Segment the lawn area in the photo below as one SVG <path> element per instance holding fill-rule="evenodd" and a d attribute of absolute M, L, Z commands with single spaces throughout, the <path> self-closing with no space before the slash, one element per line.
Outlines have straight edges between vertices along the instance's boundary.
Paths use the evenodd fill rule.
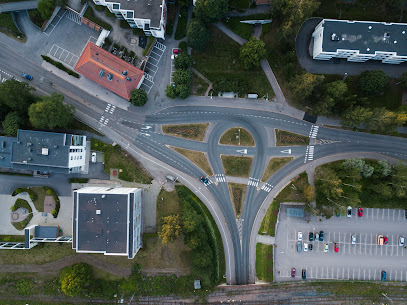
<path fill-rule="evenodd" d="M 192 72 L 191 75 L 192 82 L 191 83 L 191 94 L 194 95 L 204 96 L 209 85 L 202 79 Z"/>
<path fill-rule="evenodd" d="M 30 189 L 34 191 L 35 192 L 37 196 L 35 200 L 33 200 L 34 205 L 37 211 L 40 212 L 44 212 L 44 201 L 46 194 L 46 189 L 42 187 L 31 187 Z"/>
<path fill-rule="evenodd" d="M 243 23 L 239 22 L 242 20 L 246 20 L 248 18 L 244 17 L 230 17 L 223 19 L 222 22 L 225 26 L 231 30 L 236 34 L 241 37 L 247 40 L 249 40 L 252 35 L 254 28 L 255 27 L 251 24 Z"/>
<path fill-rule="evenodd" d="M 161 189 L 157 199 L 156 214 L 156 219 L 157 227 L 161 225 L 162 218 L 170 215 L 177 214 L 181 214 L 181 205 L 180 207 L 178 196 L 175 190 L 171 192 L 167 192 L 165 189 Z"/>
<path fill-rule="evenodd" d="M 221 155 L 221 157 L 225 173 L 227 176 L 242 177 L 249 177 L 251 166 L 253 159 L 252 157 L 243 157 L 231 156 Z"/>
<path fill-rule="evenodd" d="M 0 32 L 1 32 L 10 36 L 16 37 L 20 36 L 22 39 L 24 36 L 24 35 L 18 31 L 18 30 L 13 21 L 11 13 L 0 13 Z"/>
<path fill-rule="evenodd" d="M 275 129 L 276 139 L 276 146 L 282 146 L 303 145 L 308 145 L 310 140 L 309 137 L 308 137 L 298 134 L 286 131 L 277 129 Z"/>
<path fill-rule="evenodd" d="M 168 3 L 167 6 L 167 19 L 166 30 L 166 34 L 170 36 L 172 35 L 173 31 L 174 22 L 176 17 L 178 5 Z"/>
<path fill-rule="evenodd" d="M 260 280 L 268 282 L 272 282 L 273 280 L 273 246 L 271 245 L 265 245 L 260 243 L 256 243 L 256 260 L 255 265 L 256 271 L 256 275 Z"/>
<path fill-rule="evenodd" d="M 207 158 L 205 152 L 195 151 L 171 146 L 169 147 L 173 149 L 177 152 L 181 154 L 187 158 L 204 171 L 207 175 L 212 176 L 213 172 Z"/>
<path fill-rule="evenodd" d="M 251 134 L 246 129 L 242 128 L 239 128 L 235 127 L 237 128 L 232 128 L 226 131 L 221 137 L 219 141 L 220 144 L 231 145 L 251 146 L 255 146 L 255 143 L 253 138 Z"/>
<path fill-rule="evenodd" d="M 120 180 L 121 179 L 126 181 L 147 184 L 151 183 L 152 178 L 142 166 L 139 162 L 126 152 L 118 145 L 114 146 L 105 143 L 101 141 L 91 137 L 91 150 L 100 151 L 104 153 L 104 169 L 106 173 L 110 174 L 110 169 L 122 169 L 118 176 Z"/>
<path fill-rule="evenodd" d="M 186 35 L 187 28 L 188 8 L 189 7 L 185 6 L 180 8 L 180 15 L 178 18 L 177 28 L 176 29 L 175 34 L 174 36 L 175 40 L 179 40 L 183 39 Z"/>
<path fill-rule="evenodd" d="M 231 197 L 235 212 L 236 216 L 239 217 L 241 212 L 245 195 L 247 186 L 246 184 L 228 183 L 228 186 Z"/>
<path fill-rule="evenodd" d="M 261 181 L 265 182 L 266 181 L 276 172 L 286 164 L 295 158 L 291 157 L 272 157 L 269 162 L 266 168 L 262 178 Z"/>
<path fill-rule="evenodd" d="M 201 51 L 192 50 L 193 66 L 195 68 L 212 82 L 214 82 L 219 79 L 235 80 L 247 84 L 247 93 L 257 93 L 261 97 L 267 93 L 269 94 L 269 100 L 275 95 L 263 71 L 260 67 L 248 70 L 244 70 L 239 58 L 240 50 L 240 45 L 235 42 L 214 26 L 210 25 L 209 27 L 211 35 L 207 46 Z"/>
<path fill-rule="evenodd" d="M 168 125 L 163 125 L 162 128 L 162 132 L 169 135 L 175 136 L 192 140 L 201 141 L 201 143 L 204 139 L 205 133 L 209 125 L 209 123 L 204 123 L 202 124 L 190 124 Z"/>

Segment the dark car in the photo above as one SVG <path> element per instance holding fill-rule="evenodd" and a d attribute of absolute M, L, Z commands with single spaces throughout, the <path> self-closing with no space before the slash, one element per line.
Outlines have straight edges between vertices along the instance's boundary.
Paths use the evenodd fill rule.
<path fill-rule="evenodd" d="M 385 271 L 382 271 L 381 274 L 381 281 L 386 281 L 386 275 L 387 275 Z"/>
<path fill-rule="evenodd" d="M 310 232 L 309 235 L 309 240 L 311 243 L 314 239 L 314 235 L 313 232 Z"/>
<path fill-rule="evenodd" d="M 206 185 L 210 184 L 209 183 L 209 180 L 206 178 L 202 176 L 201 178 L 200 176 L 200 181 L 201 181 Z"/>
<path fill-rule="evenodd" d="M 295 278 L 296 274 L 296 270 L 297 269 L 293 268 L 291 270 L 291 277 L 294 278 Z"/>
<path fill-rule="evenodd" d="M 302 243 L 303 242 L 299 241 L 297 243 L 297 250 L 298 252 L 302 252 Z"/>
<path fill-rule="evenodd" d="M 311 244 L 309 244 L 309 250 L 312 251 L 313 247 L 313 245 Z"/>
<path fill-rule="evenodd" d="M 32 80 L 34 78 L 30 75 L 25 73 L 22 73 L 22 77 L 23 77 L 29 80 Z"/>
<path fill-rule="evenodd" d="M 320 231 L 319 236 L 319 241 L 323 241 L 324 239 L 324 231 Z"/>
<path fill-rule="evenodd" d="M 358 217 L 362 217 L 363 215 L 363 209 L 362 208 L 358 208 Z"/>
<path fill-rule="evenodd" d="M 305 280 L 306 278 L 306 271 L 304 268 L 302 271 L 302 279 Z"/>

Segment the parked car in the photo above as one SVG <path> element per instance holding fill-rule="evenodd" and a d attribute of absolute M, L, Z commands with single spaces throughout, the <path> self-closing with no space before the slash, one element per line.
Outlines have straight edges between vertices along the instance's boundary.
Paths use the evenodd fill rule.
<path fill-rule="evenodd" d="M 294 278 L 295 278 L 296 274 L 296 270 L 297 269 L 293 268 L 291 270 L 291 277 Z"/>
<path fill-rule="evenodd" d="M 405 217 L 407 220 L 407 209 L 405 209 Z"/>
<path fill-rule="evenodd" d="M 310 242 L 309 246 L 309 250 L 312 251 L 313 247 L 313 246 Z"/>
<path fill-rule="evenodd" d="M 303 242 L 299 241 L 297 243 L 297 252 L 301 252 L 302 250 L 302 243 Z"/>
<path fill-rule="evenodd" d="M 334 251 L 337 252 L 339 252 L 339 244 L 337 243 L 335 243 L 334 247 Z"/>
<path fill-rule="evenodd" d="M 319 241 L 319 233 L 315 233 L 315 241 Z"/>
<path fill-rule="evenodd" d="M 178 54 L 182 53 L 182 49 L 174 49 L 173 52 L 174 54 Z"/>
<path fill-rule="evenodd" d="M 386 237 L 384 237 L 384 244 L 388 244 L 388 238 Z"/>
<path fill-rule="evenodd" d="M 320 231 L 319 236 L 319 241 L 323 241 L 324 239 L 324 231 Z"/>
<path fill-rule="evenodd" d="M 310 232 L 309 235 L 309 240 L 311 243 L 314 239 L 314 235 L 313 232 Z"/>
<path fill-rule="evenodd" d="M 301 241 L 302 241 L 302 232 L 298 232 L 298 240 Z"/>
<path fill-rule="evenodd" d="M 404 246 L 405 244 L 405 242 L 404 237 L 400 236 L 399 239 L 399 246 Z"/>
<path fill-rule="evenodd" d="M 381 274 L 381 281 L 386 281 L 387 277 L 386 271 L 382 271 Z"/>
<path fill-rule="evenodd" d="M 384 243 L 384 239 L 383 235 L 379 235 L 378 238 L 378 245 L 383 245 Z"/>
<path fill-rule="evenodd" d="M 206 178 L 202 176 L 201 178 L 200 176 L 200 181 L 201 181 L 207 186 L 209 184 L 209 180 Z"/>
<path fill-rule="evenodd" d="M 362 217 L 363 215 L 363 208 L 358 208 L 358 217 Z"/>
<path fill-rule="evenodd" d="M 352 217 L 352 208 L 353 207 L 349 206 L 347 208 L 347 217 Z"/>
<path fill-rule="evenodd" d="M 96 163 L 96 152 L 92 152 L 92 154 L 91 159 L 92 163 Z"/>
<path fill-rule="evenodd" d="M 304 243 L 304 252 L 307 252 L 308 250 L 308 244 L 306 243 Z"/>
<path fill-rule="evenodd" d="M 328 243 L 325 243 L 324 246 L 324 250 L 325 254 L 327 251 L 328 253 L 329 247 Z"/>
<path fill-rule="evenodd" d="M 32 80 L 34 78 L 30 75 L 25 73 L 22 73 L 22 77 L 23 77 L 29 80 Z"/>
<path fill-rule="evenodd" d="M 306 271 L 304 268 L 302 271 L 302 279 L 305 280 L 306 278 Z"/>
<path fill-rule="evenodd" d="M 351 242 L 354 246 L 356 243 L 356 234 L 353 234 L 351 240 Z"/>

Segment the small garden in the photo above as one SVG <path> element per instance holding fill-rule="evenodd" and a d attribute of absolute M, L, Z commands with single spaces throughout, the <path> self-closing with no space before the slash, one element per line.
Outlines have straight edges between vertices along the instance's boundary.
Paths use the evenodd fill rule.
<path fill-rule="evenodd" d="M 233 156 L 221 155 L 221 158 L 223 165 L 225 173 L 228 176 L 239 177 L 249 177 L 250 172 L 253 159 L 252 157 L 241 157 Z"/>
<path fill-rule="evenodd" d="M 17 222 L 12 221 L 12 225 L 18 230 L 23 230 L 28 224 L 31 220 L 33 216 L 32 213 L 32 209 L 28 202 L 24 199 L 18 198 L 15 203 L 11 208 L 11 211 L 14 212 L 20 208 L 25 209 L 25 213 L 21 214 L 23 215 L 28 214 L 26 218 L 24 220 Z"/>
<path fill-rule="evenodd" d="M 221 137 L 219 141 L 219 144 L 230 145 L 252 146 L 251 147 L 255 146 L 255 142 L 253 137 L 250 133 L 250 132 L 243 128 L 239 128 L 235 127 L 237 128 L 232 128 L 226 131 Z"/>
<path fill-rule="evenodd" d="M 112 26 L 108 23 L 100 19 L 94 15 L 92 7 L 88 6 L 84 14 L 84 17 L 98 25 L 105 29 L 109 31 L 112 29 Z"/>
<path fill-rule="evenodd" d="M 209 125 L 209 123 L 204 123 L 200 124 L 191 124 L 169 125 L 163 125 L 162 128 L 163 133 L 188 139 L 193 140 L 199 141 L 203 141 L 204 139 L 205 133 Z"/>
<path fill-rule="evenodd" d="M 282 146 L 303 145 L 308 145 L 310 140 L 310 138 L 309 137 L 294 133 L 282 130 L 275 129 L 276 139 L 276 146 Z"/>
<path fill-rule="evenodd" d="M 239 217 L 241 212 L 245 195 L 246 191 L 246 185 L 244 184 L 232 183 L 228 183 L 228 186 L 235 212 L 237 218 L 238 217 Z"/>

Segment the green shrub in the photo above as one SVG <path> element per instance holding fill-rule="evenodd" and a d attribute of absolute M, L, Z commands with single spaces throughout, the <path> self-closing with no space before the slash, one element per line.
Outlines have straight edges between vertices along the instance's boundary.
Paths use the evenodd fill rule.
<path fill-rule="evenodd" d="M 107 37 L 106 37 L 104 42 L 105 42 L 106 45 L 111 45 L 112 43 L 112 41 Z"/>
<path fill-rule="evenodd" d="M 53 210 L 52 213 L 52 214 L 54 218 L 57 218 L 60 208 L 60 201 L 58 196 L 55 190 L 54 189 L 47 186 L 44 186 L 43 188 L 45 191 L 47 195 L 52 196 L 56 205 L 54 211 L 55 209 L 55 214 Z"/>
<path fill-rule="evenodd" d="M 116 43 L 114 43 L 113 46 L 115 48 L 118 50 L 120 49 L 120 46 Z"/>
<path fill-rule="evenodd" d="M 78 178 L 74 177 L 76 178 L 71 178 L 69 179 L 69 183 L 86 183 L 90 180 L 87 178 Z"/>
<path fill-rule="evenodd" d="M 31 295 L 32 293 L 32 282 L 27 279 L 20 279 L 20 280 L 16 282 L 15 287 L 16 287 L 16 291 L 21 295 Z"/>
<path fill-rule="evenodd" d="M 129 24 L 126 20 L 120 20 L 120 27 L 125 29 L 129 29 L 131 28 Z"/>
<path fill-rule="evenodd" d="M 116 18 L 115 14 L 109 11 L 109 9 L 106 9 L 105 11 L 105 15 L 108 17 Z"/>
<path fill-rule="evenodd" d="M 185 41 L 183 41 L 179 43 L 178 48 L 185 52 L 187 51 L 187 42 Z"/>
<path fill-rule="evenodd" d="M 217 92 L 228 92 L 232 91 L 239 94 L 239 96 L 241 96 L 247 93 L 248 87 L 247 83 L 245 81 L 236 79 L 232 79 L 223 77 L 214 81 L 213 86 L 214 91 Z"/>
<path fill-rule="evenodd" d="M 86 4 L 87 0 L 81 0 L 81 4 L 84 4 L 82 5 Z"/>
<path fill-rule="evenodd" d="M 151 36 L 148 36 L 148 42 L 146 47 L 144 51 L 143 52 L 143 56 L 146 56 L 150 48 L 150 47 L 155 40 L 155 38 Z"/>
<path fill-rule="evenodd" d="M 13 191 L 12 196 L 16 196 L 17 194 L 25 192 L 29 194 L 30 199 L 33 201 L 36 199 L 37 199 L 37 194 L 32 189 L 28 188 L 18 188 Z"/>
<path fill-rule="evenodd" d="M 188 7 L 182 7 L 180 11 L 180 15 L 182 15 L 178 18 L 178 22 L 174 37 L 176 40 L 180 40 L 184 38 L 186 36 L 187 26 Z"/>
<path fill-rule="evenodd" d="M 172 21 L 169 21 L 166 26 L 166 34 L 170 36 L 172 35 L 173 31 L 173 25 L 174 25 Z"/>
<path fill-rule="evenodd" d="M 46 61 L 63 71 L 74 77 L 79 78 L 80 76 L 80 75 L 73 71 L 68 68 L 60 62 L 56 61 L 55 61 L 49 57 L 44 55 L 41 55 L 42 59 Z"/>
<path fill-rule="evenodd" d="M 93 10 L 91 7 L 87 7 L 86 11 L 85 12 L 84 17 L 93 22 L 97 24 L 107 30 L 110 31 L 112 27 L 109 23 L 105 22 L 104 21 L 100 19 L 95 16 L 94 15 Z"/>
<path fill-rule="evenodd" d="M 143 30 L 138 28 L 133 28 L 133 34 L 137 36 L 146 36 Z"/>
<path fill-rule="evenodd" d="M 94 8 L 95 6 L 95 10 L 99 11 L 103 11 L 105 8 L 105 6 L 101 5 L 95 5 Z"/>
<path fill-rule="evenodd" d="M 129 56 L 130 57 L 135 58 L 136 57 L 134 51 L 130 51 Z"/>

